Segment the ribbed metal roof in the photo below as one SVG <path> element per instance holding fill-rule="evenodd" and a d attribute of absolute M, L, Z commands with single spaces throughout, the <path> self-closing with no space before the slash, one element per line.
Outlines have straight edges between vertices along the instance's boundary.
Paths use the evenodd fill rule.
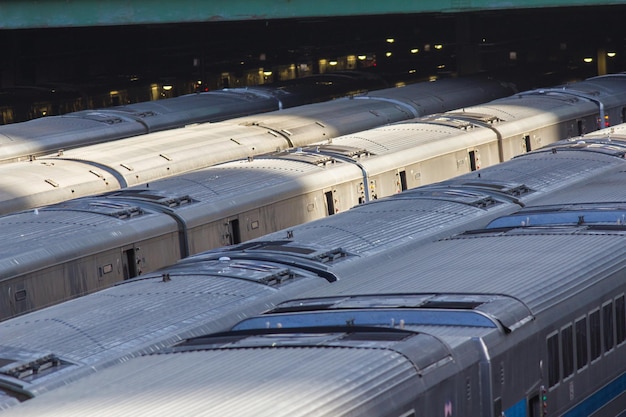
<path fill-rule="evenodd" d="M 445 240 L 421 247 L 417 250 L 394 254 L 394 262 L 381 266 L 373 259 L 365 262 L 366 266 L 349 277 L 345 277 L 326 289 L 314 290 L 309 296 L 348 294 L 370 294 L 408 292 L 448 292 L 452 291 L 506 294 L 521 300 L 535 313 L 550 305 L 555 299 L 570 296 L 597 281 L 596 273 L 617 268 L 626 262 L 622 255 L 626 249 L 626 234 L 592 232 L 575 234 L 569 231 L 557 232 L 529 231 L 504 235 L 493 234 L 462 237 Z"/>
<path fill-rule="evenodd" d="M 108 369 L 95 376 L 99 382 L 89 377 L 75 384 L 29 401 L 6 411 L 6 415 L 33 416 L 57 415 L 61 413 L 65 416 L 102 416 L 124 415 L 143 416 L 166 415 L 222 416 L 229 415 L 261 417 L 308 416 L 377 415 L 375 410 L 370 408 L 371 393 L 398 390 L 410 388 L 415 392 L 420 390 L 416 369 L 401 355 L 396 352 L 378 349 L 306 348 L 264 348 L 251 351 L 245 349 L 148 356 L 134 359 L 123 366 Z"/>

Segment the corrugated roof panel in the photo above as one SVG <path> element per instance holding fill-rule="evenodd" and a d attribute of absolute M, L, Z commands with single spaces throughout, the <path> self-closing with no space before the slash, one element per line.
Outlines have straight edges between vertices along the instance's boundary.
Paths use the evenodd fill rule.
<path fill-rule="evenodd" d="M 354 413 L 361 415 L 376 415 L 369 402 L 372 391 L 382 392 L 403 389 L 419 390 L 417 371 L 405 357 L 393 351 L 372 349 L 303 348 L 263 348 L 252 351 L 248 349 L 182 353 L 141 357 L 125 363 L 123 367 L 113 367 L 82 380 L 78 383 L 38 397 L 7 411 L 7 415 L 44 416 L 61 412 L 65 416 L 96 416 L 129 415 L 138 416 L 171 415 L 221 416 L 229 415 L 263 417 L 292 417 L 317 415 L 338 416 Z"/>
<path fill-rule="evenodd" d="M 558 297 L 571 296 L 580 289 L 595 283 L 594 271 L 610 270 L 626 262 L 622 254 L 626 252 L 626 236 L 622 233 L 579 233 L 574 238 L 569 231 L 551 233 L 545 232 L 528 231 L 513 235 L 481 235 L 440 241 L 394 257 L 394 263 L 381 266 L 374 260 L 367 262 L 365 268 L 334 283 L 332 288 L 315 290 L 305 296 L 319 296 L 349 294 L 373 294 L 407 292 L 458 292 L 506 294 L 520 299 L 535 313 L 549 305 Z"/>

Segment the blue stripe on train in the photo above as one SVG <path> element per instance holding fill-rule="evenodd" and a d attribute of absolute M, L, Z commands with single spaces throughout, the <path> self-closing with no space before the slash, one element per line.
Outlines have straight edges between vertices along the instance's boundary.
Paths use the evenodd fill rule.
<path fill-rule="evenodd" d="M 564 414 L 563 417 L 586 417 L 596 412 L 605 405 L 626 391 L 626 374 L 623 374 L 584 400 L 572 409 Z M 525 399 L 515 404 L 504 412 L 505 417 L 527 417 L 527 403 Z"/>
<path fill-rule="evenodd" d="M 622 375 L 605 386 L 590 396 L 564 415 L 564 417 L 586 417 L 597 411 L 602 407 L 620 395 L 623 394 L 626 389 L 626 374 L 622 374 Z"/>

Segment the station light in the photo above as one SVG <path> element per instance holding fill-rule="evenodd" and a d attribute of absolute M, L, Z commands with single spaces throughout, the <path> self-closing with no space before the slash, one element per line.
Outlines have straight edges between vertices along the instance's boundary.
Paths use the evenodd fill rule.
<path fill-rule="evenodd" d="M 409 51 L 413 54 L 415 54 L 419 52 L 419 49 L 418 48 L 414 48 Z"/>
<path fill-rule="evenodd" d="M 386 57 L 391 57 L 392 56 L 392 52 L 387 52 L 385 53 Z"/>
<path fill-rule="evenodd" d="M 395 39 L 393 38 L 387 38 L 386 41 L 388 43 L 394 43 L 395 41 Z"/>
<path fill-rule="evenodd" d="M 360 60 L 364 60 L 368 57 L 365 55 L 359 55 L 356 57 Z"/>
<path fill-rule="evenodd" d="M 434 47 L 435 49 L 440 50 L 444 47 L 443 46 L 442 44 L 435 44 Z"/>
<path fill-rule="evenodd" d="M 586 63 L 590 63 L 593 62 L 593 58 L 589 57 L 585 57 L 584 59 L 583 57 L 583 61 Z"/>
<path fill-rule="evenodd" d="M 335 60 L 331 60 L 330 62 L 329 60 L 329 65 L 331 66 L 335 66 L 339 63 Z"/>
<path fill-rule="evenodd" d="M 163 90 L 168 91 L 169 91 L 173 89 L 173 86 L 171 85 L 167 84 L 162 86 Z"/>
<path fill-rule="evenodd" d="M 615 57 L 616 56 L 616 52 L 607 52 L 607 56 L 611 58 Z"/>

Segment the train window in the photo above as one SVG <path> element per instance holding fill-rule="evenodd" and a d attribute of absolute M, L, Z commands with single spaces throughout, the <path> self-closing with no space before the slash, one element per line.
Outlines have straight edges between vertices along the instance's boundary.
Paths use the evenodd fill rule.
<path fill-rule="evenodd" d="M 613 308 L 613 302 L 608 302 L 607 304 L 603 305 L 602 310 L 603 334 L 604 349 L 605 353 L 611 351 L 614 346 L 614 331 Z"/>
<path fill-rule="evenodd" d="M 615 307 L 616 319 L 615 323 L 616 329 L 617 343 L 618 345 L 622 343 L 626 340 L 626 310 L 625 299 L 624 294 L 615 299 Z"/>
<path fill-rule="evenodd" d="M 601 333 L 600 314 L 599 310 L 596 310 L 589 315 L 590 346 L 591 361 L 595 360 L 600 356 L 601 352 Z"/>
<path fill-rule="evenodd" d="M 574 357 L 573 334 L 573 328 L 571 324 L 561 330 L 561 345 L 562 349 L 563 371 L 563 377 L 566 378 L 573 374 L 574 368 Z"/>
<path fill-rule="evenodd" d="M 558 333 L 554 333 L 553 335 L 549 336 L 547 340 L 548 358 L 548 379 L 549 387 L 556 385 L 560 379 L 560 375 L 559 354 L 560 354 Z"/>
<path fill-rule="evenodd" d="M 576 357 L 577 369 L 579 370 L 586 366 L 588 362 L 588 347 L 587 342 L 588 338 L 587 333 L 587 321 L 586 317 L 582 317 L 580 320 L 576 321 L 575 325 L 576 329 Z"/>

